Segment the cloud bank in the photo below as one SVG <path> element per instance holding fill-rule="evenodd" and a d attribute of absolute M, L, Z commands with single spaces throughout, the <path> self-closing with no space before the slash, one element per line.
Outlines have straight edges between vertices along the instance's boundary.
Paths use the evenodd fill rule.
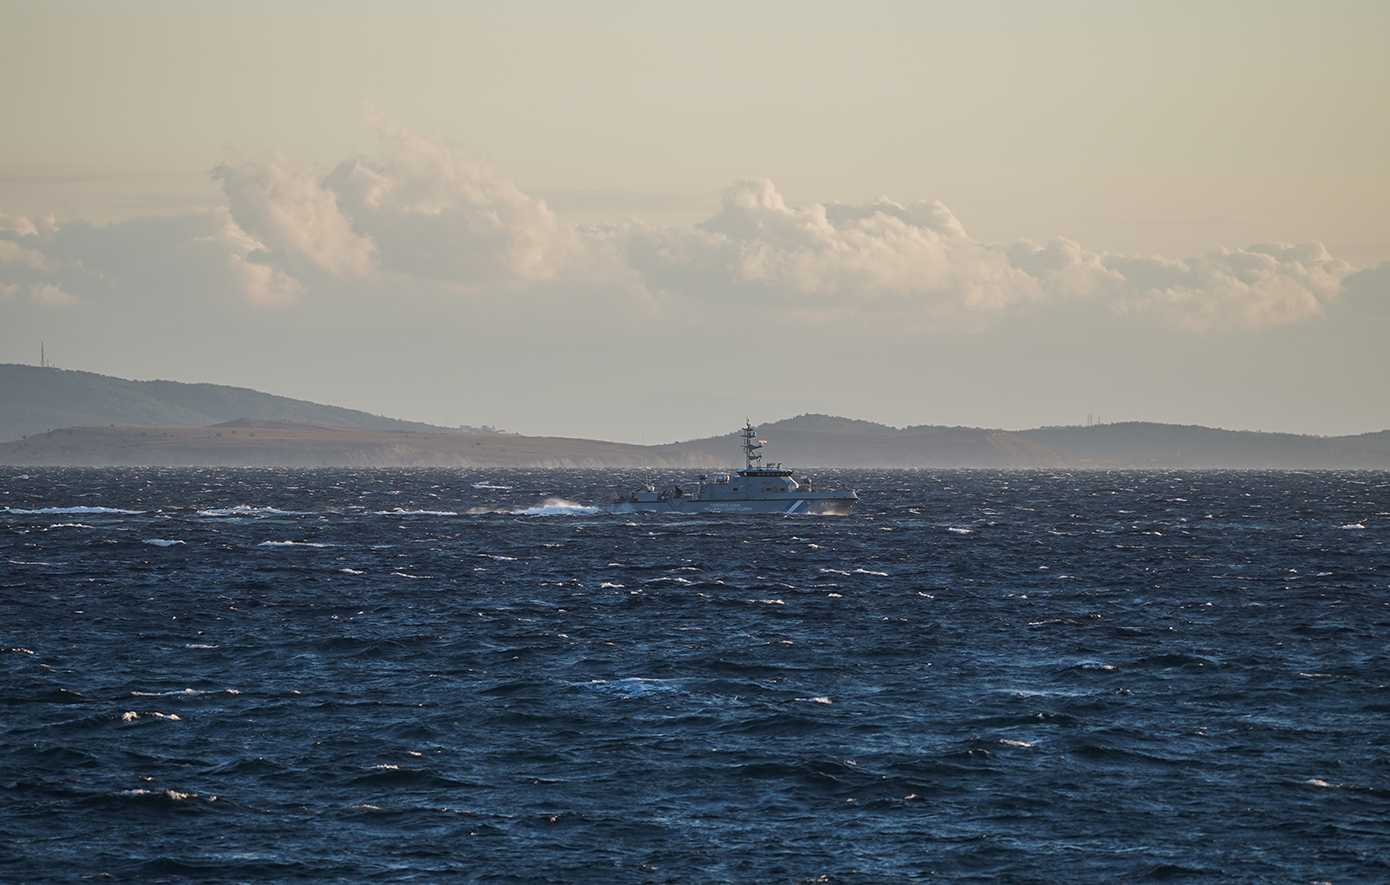
<path fill-rule="evenodd" d="M 947 207 L 934 201 L 789 206 L 770 180 L 738 181 L 724 192 L 719 212 L 693 228 L 656 227 L 640 223 L 584 228 L 568 222 L 478 156 L 469 155 L 441 138 L 419 136 L 368 110 L 380 144 L 375 155 L 351 157 L 329 170 L 318 169 L 276 147 L 244 150 L 215 169 L 228 201 L 224 208 L 173 217 L 137 219 L 103 227 L 0 215 L 0 305 L 70 310 L 135 292 L 154 292 L 170 298 L 231 299 L 261 310 L 292 310 L 308 301 L 329 305 L 346 294 L 391 300 L 517 298 L 531 311 L 548 300 L 592 299 L 596 325 L 619 304 L 598 293 L 617 290 L 640 300 L 654 319 L 676 326 L 700 316 L 715 324 L 764 314 L 807 327 L 855 324 L 906 333 L 979 332 L 1006 318 L 1073 306 L 1198 334 L 1253 330 L 1314 320 L 1337 298 L 1352 268 L 1316 243 L 1251 245 L 1183 259 L 1105 254 L 1071 241 L 992 243 L 973 239 Z"/>

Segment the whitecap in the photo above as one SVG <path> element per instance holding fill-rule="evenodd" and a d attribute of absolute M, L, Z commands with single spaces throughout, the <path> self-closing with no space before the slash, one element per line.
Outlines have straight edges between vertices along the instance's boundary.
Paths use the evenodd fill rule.
<path fill-rule="evenodd" d="M 473 489 L 500 490 L 511 490 L 513 486 L 496 485 L 485 482 L 481 482 L 472 484 Z"/>
<path fill-rule="evenodd" d="M 161 547 L 170 547 L 178 545 L 183 545 L 186 543 L 181 540 L 155 539 L 145 539 L 143 543 L 150 545 Z"/>
<path fill-rule="evenodd" d="M 389 511 L 374 511 L 375 515 L 392 516 L 458 516 L 459 514 L 455 511 L 415 510 L 406 510 L 397 508 Z"/>
<path fill-rule="evenodd" d="M 1340 529 L 1349 530 L 1364 530 L 1365 528 L 1364 524 L 1360 523 L 1354 523 L 1340 526 Z"/>
<path fill-rule="evenodd" d="M 239 505 L 229 508 L 222 508 L 203 510 L 197 512 L 199 516 L 208 517 L 245 517 L 268 516 L 286 516 L 305 515 L 300 512 L 280 510 L 272 507 L 254 507 L 246 505 Z"/>
<path fill-rule="evenodd" d="M 949 532 L 961 534 L 967 534 L 974 533 L 972 529 L 961 527 L 956 527 L 952 526 L 947 528 Z"/>
<path fill-rule="evenodd" d="M 853 570 L 853 574 L 860 574 L 874 576 L 888 577 L 888 574 L 883 572 L 867 570 L 862 568 L 857 568 Z"/>
<path fill-rule="evenodd" d="M 665 680 L 635 677 L 629 677 L 613 680 L 595 680 L 585 683 L 571 683 L 582 687 L 626 698 L 648 696 L 655 694 L 677 692 L 681 689 Z"/>
<path fill-rule="evenodd" d="M 580 504 L 556 498 L 551 498 L 539 505 L 521 510 L 512 511 L 512 515 L 525 516 L 583 515 L 592 515 L 604 512 L 599 508 Z"/>
<path fill-rule="evenodd" d="M 181 696 L 199 696 L 209 693 L 202 690 L 197 690 L 189 688 L 184 689 L 160 692 L 150 692 L 132 691 L 128 693 L 134 697 L 158 697 Z"/>
<path fill-rule="evenodd" d="M 180 721 L 180 717 L 175 714 L 166 714 L 159 712 L 145 712 L 127 711 L 121 715 L 122 721 L 129 722 L 144 718 L 161 719 L 173 721 Z"/>
<path fill-rule="evenodd" d="M 265 547 L 300 547 L 323 548 L 334 546 L 324 543 L 285 541 L 265 541 L 256 546 Z"/>
<path fill-rule="evenodd" d="M 341 573 L 353 575 L 360 575 L 365 574 L 365 571 L 346 567 L 339 569 L 340 574 Z"/>
<path fill-rule="evenodd" d="M 113 795 L 131 798 L 154 797 L 162 797 L 171 801 L 180 802 L 193 798 L 204 798 L 195 793 L 172 790 L 149 790 L 137 788 L 117 792 Z M 219 800 L 215 794 L 206 797 L 206 801 L 213 802 Z"/>
<path fill-rule="evenodd" d="M 6 508 L 5 512 L 20 515 L 37 515 L 60 514 L 87 515 L 137 515 L 142 514 L 146 511 L 101 507 L 51 507 L 34 509 Z"/>

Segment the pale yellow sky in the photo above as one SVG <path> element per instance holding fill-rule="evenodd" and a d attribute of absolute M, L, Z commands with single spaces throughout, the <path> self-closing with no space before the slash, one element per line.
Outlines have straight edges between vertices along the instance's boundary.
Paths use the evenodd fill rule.
<path fill-rule="evenodd" d="M 103 221 L 219 203 L 223 198 L 209 174 L 232 142 L 267 137 L 327 167 L 373 144 L 359 112 L 364 98 L 416 131 L 443 132 L 472 153 L 485 153 L 524 189 L 546 195 L 581 221 L 639 215 L 660 222 L 694 222 L 717 207 L 719 190 L 742 177 L 770 177 L 793 202 L 941 199 L 986 238 L 1066 236 L 1104 248 L 1140 252 L 1313 238 L 1361 267 L 1390 257 L 1390 15 L 1386 3 L 1030 2 L 843 4 L 461 3 L 7 3 L 0 4 L 0 51 L 13 78 L 0 103 L 0 205 L 12 213 Z"/>
<path fill-rule="evenodd" d="M 244 384 L 383 412 L 406 403 L 418 419 L 595 433 L 582 415 L 528 425 L 537 404 L 558 417 L 576 396 L 542 391 L 558 357 L 444 406 L 435 386 L 401 397 L 405 376 L 385 364 L 314 376 L 285 356 L 273 364 L 200 366 L 153 346 L 123 347 L 102 337 L 117 298 L 142 293 L 145 311 L 190 287 L 256 306 L 237 333 L 256 338 L 306 330 L 305 353 L 375 330 L 375 299 L 390 292 L 403 341 L 427 327 L 445 359 L 449 328 L 494 358 L 519 318 L 495 300 L 564 297 L 590 309 L 561 330 L 532 336 L 554 355 L 643 320 L 648 343 L 740 317 L 729 292 L 779 305 L 832 360 L 811 365 L 780 353 L 778 377 L 789 389 L 820 385 L 797 404 L 898 423 L 1053 424 L 1093 413 L 1238 426 L 1368 429 L 1390 426 L 1385 397 L 1368 380 L 1337 387 L 1333 375 L 1358 377 L 1348 302 L 1373 311 L 1379 276 L 1351 275 L 1390 260 L 1390 6 L 1382 2 L 1086 2 L 722 3 L 0 2 L 0 49 L 10 85 L 0 93 L 0 222 L 10 217 L 0 260 L 0 361 L 24 361 L 40 335 L 96 371 Z M 1147 355 L 1144 385 L 1100 382 L 1083 363 L 1037 353 L 1026 371 L 1011 362 L 1027 329 L 1049 327 L 1090 339 L 1103 327 Z M 740 373 L 692 378 L 674 369 L 634 379 L 587 352 L 562 373 L 618 408 L 666 390 L 722 396 Z M 891 390 L 863 396 L 866 378 L 952 372 L 945 355 L 989 358 L 1004 374 L 936 397 Z M 1261 349 L 1278 330 L 1317 330 L 1334 364 L 1274 383 L 1290 362 Z M 1059 372 L 1053 393 L 999 393 L 1011 370 L 1044 375 Z M 927 336 L 886 349 L 851 330 L 880 328 L 891 309 L 895 327 Z M 1308 415 L 1288 416 L 1289 384 L 1302 385 Z M 221 309 L 215 299 L 180 321 L 195 326 Z M 912 204 L 940 201 L 956 228 Z M 230 330 L 193 352 L 236 348 Z M 1163 380 L 1181 353 L 1192 374 Z M 1260 243 L 1325 244 L 1275 253 Z M 900 207 L 885 214 L 871 207 L 882 196 Z M 1252 382 L 1248 362 L 1273 360 Z M 849 337 L 826 350 L 830 327 Z"/>

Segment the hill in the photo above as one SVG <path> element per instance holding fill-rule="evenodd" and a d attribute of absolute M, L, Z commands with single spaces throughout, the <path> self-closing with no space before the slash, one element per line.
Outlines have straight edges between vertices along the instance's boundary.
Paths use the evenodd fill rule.
<path fill-rule="evenodd" d="M 77 427 L 61 429 L 0 445 L 0 464 L 35 466 L 219 466 L 294 467 L 485 467 L 596 468 L 652 467 L 680 469 L 710 469 L 724 466 L 728 462 L 674 446 L 643 446 L 577 439 L 533 437 L 491 433 L 479 434 L 415 432 L 245 419 L 208 427 Z"/>
<path fill-rule="evenodd" d="M 1187 425 L 1172 425 L 1143 422 L 1127 422 L 1080 427 L 1050 427 L 1016 432 L 1019 438 L 1065 452 L 1083 466 L 1116 467 L 1231 469 L 1390 469 L 1390 431 L 1342 437 L 1327 437 L 1247 431 L 1233 431 Z"/>
<path fill-rule="evenodd" d="M 1054 468 L 1076 465 L 1069 454 L 1006 431 L 974 428 L 921 426 L 901 429 L 871 422 L 813 414 L 761 425 L 758 434 L 767 441 L 766 456 L 794 467 L 984 468 Z M 677 444 L 681 448 L 725 459 L 739 452 L 739 434 L 732 434 Z"/>
<path fill-rule="evenodd" d="M 769 441 L 768 456 L 797 467 L 1053 468 L 1320 469 L 1390 469 L 1390 430 L 1341 438 L 1219 429 L 1141 422 L 1010 431 L 955 427 L 917 426 L 903 428 L 818 414 L 810 414 L 759 426 L 759 435 Z M 737 449 L 737 433 L 679 445 L 714 455 Z"/>
<path fill-rule="evenodd" d="M 272 395 L 250 389 L 210 384 L 193 384 L 168 381 L 132 381 L 88 372 L 0 363 L 0 443 L 61 428 L 80 426 L 203 427 L 240 418 L 299 422 L 384 430 L 447 432 L 448 428 L 393 419 L 364 412 Z"/>
<path fill-rule="evenodd" d="M 640 446 L 585 440 L 500 434 L 487 429 L 465 432 L 226 386 L 165 381 L 130 381 L 92 373 L 12 364 L 0 366 L 0 463 L 39 465 L 374 466 L 544 466 L 719 468 L 742 466 L 737 433 L 662 446 Z M 770 441 L 765 455 L 791 467 L 1000 468 L 1390 469 L 1390 431 L 1343 437 L 1321 437 L 1139 422 L 1011 431 L 927 425 L 897 428 L 868 421 L 808 413 L 760 426 L 759 434 Z"/>

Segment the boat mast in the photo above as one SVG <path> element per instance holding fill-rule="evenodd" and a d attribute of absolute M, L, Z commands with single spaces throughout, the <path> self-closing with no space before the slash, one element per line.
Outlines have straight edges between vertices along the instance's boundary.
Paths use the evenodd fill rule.
<path fill-rule="evenodd" d="M 742 447 L 745 453 L 745 470 L 755 470 L 755 462 L 760 461 L 762 457 L 761 450 L 763 442 L 756 439 L 757 435 L 756 429 L 752 427 L 750 422 L 746 419 L 744 428 L 741 432 L 743 439 Z"/>

